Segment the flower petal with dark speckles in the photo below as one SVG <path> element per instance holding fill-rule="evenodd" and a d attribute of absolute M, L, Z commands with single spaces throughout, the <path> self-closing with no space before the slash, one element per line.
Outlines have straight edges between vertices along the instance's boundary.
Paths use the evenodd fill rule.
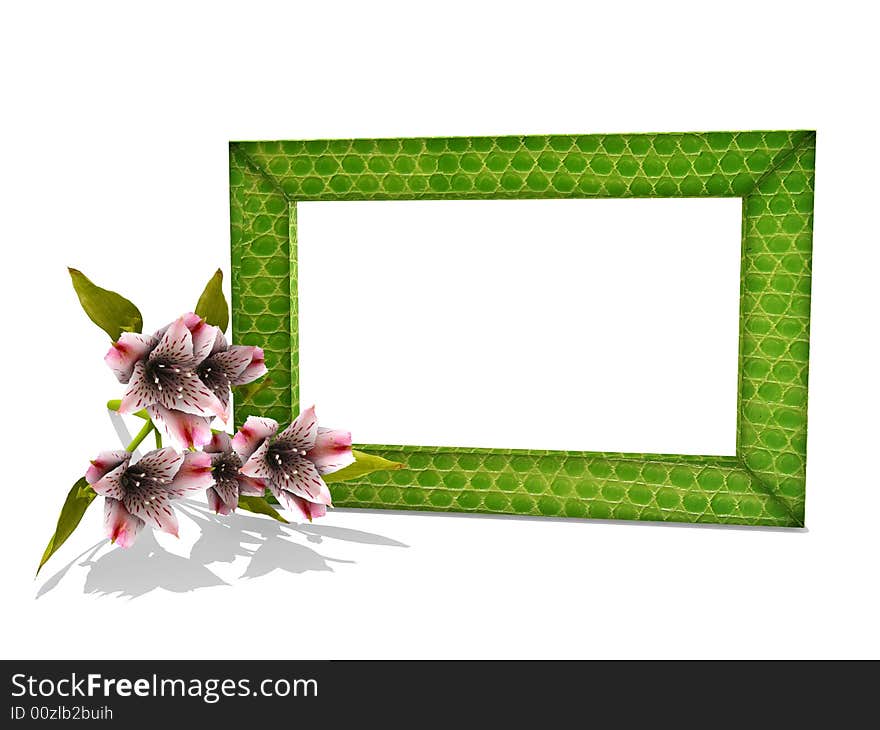
<path fill-rule="evenodd" d="M 127 493 L 121 500 L 125 507 L 131 514 L 139 518 L 149 525 L 177 537 L 179 527 L 177 518 L 171 505 L 171 499 L 165 493 L 152 492 L 147 495 Z"/>
<path fill-rule="evenodd" d="M 184 461 L 184 456 L 178 453 L 171 447 L 167 447 L 151 451 L 144 455 L 136 464 L 131 467 L 133 471 L 138 471 L 151 480 L 164 485 L 170 484 Z"/>
<path fill-rule="evenodd" d="M 275 442 L 284 444 L 298 450 L 309 450 L 314 447 L 317 436 L 317 420 L 314 405 L 305 410 L 282 432 L 278 436 Z"/>
<path fill-rule="evenodd" d="M 106 498 L 104 504 L 104 521 L 105 533 L 112 543 L 124 548 L 131 547 L 137 535 L 144 525 L 143 521 L 129 512 L 125 507 L 122 502 L 116 499 Z"/>
<path fill-rule="evenodd" d="M 316 467 L 313 463 L 303 458 L 294 465 L 286 465 L 280 478 L 273 475 L 272 481 L 282 490 L 289 491 L 310 501 L 328 505 L 332 503 L 331 494 L 325 482 L 321 479 Z"/>
<path fill-rule="evenodd" d="M 93 489 L 98 495 L 118 499 L 122 499 L 125 493 L 122 482 L 123 477 L 127 471 L 128 467 L 128 460 L 126 459 L 104 475 L 98 480 L 91 485 Z"/>

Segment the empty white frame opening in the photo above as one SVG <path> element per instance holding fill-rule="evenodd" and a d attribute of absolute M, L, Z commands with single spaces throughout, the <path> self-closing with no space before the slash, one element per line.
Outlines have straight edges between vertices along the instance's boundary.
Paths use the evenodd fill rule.
<path fill-rule="evenodd" d="M 322 424 L 350 429 L 356 442 L 365 443 L 723 455 L 735 454 L 741 200 L 717 199 L 648 199 L 304 202 L 297 205 L 301 403 L 316 404 Z"/>

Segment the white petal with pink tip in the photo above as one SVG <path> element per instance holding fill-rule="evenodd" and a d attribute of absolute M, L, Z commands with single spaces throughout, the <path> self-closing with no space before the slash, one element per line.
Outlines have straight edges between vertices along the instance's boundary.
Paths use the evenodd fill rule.
<path fill-rule="evenodd" d="M 266 457 L 271 443 L 266 438 L 247 460 L 240 470 L 243 475 L 250 477 L 264 479 L 270 478 L 273 473 L 266 462 Z"/>
<path fill-rule="evenodd" d="M 212 488 L 218 495 L 225 504 L 233 511 L 238 505 L 238 487 L 233 483 L 225 482 L 221 483 L 217 482 Z"/>
<path fill-rule="evenodd" d="M 107 498 L 104 503 L 104 521 L 105 533 L 112 543 L 124 548 L 130 547 L 134 542 L 137 535 L 144 525 L 143 521 L 129 512 L 120 500 Z"/>
<path fill-rule="evenodd" d="M 311 521 L 316 518 L 323 517 L 326 513 L 326 506 L 322 504 L 317 504 L 285 491 L 281 491 L 279 501 L 283 503 L 287 509 L 296 515 L 306 520 Z"/>
<path fill-rule="evenodd" d="M 276 433 L 279 424 L 274 419 L 249 416 L 245 422 L 232 439 L 233 448 L 241 459 L 245 460 L 250 458 L 259 445 L 268 438 Z"/>
<path fill-rule="evenodd" d="M 93 460 L 85 475 L 86 481 L 90 484 L 94 484 L 109 472 L 121 465 L 127 465 L 131 457 L 131 453 L 125 450 L 103 451 Z"/>
<path fill-rule="evenodd" d="M 355 458 L 352 452 L 352 442 L 351 433 L 347 431 L 319 428 L 314 447 L 307 454 L 307 458 L 315 464 L 320 474 L 328 474 L 339 470 L 355 462 Z"/>
<path fill-rule="evenodd" d="M 207 502 L 209 509 L 217 514 L 223 515 L 227 515 L 231 514 L 231 510 L 217 492 L 213 486 L 206 491 Z"/>
<path fill-rule="evenodd" d="M 91 485 L 94 491 L 99 495 L 116 499 L 122 499 L 125 493 L 122 483 L 122 477 L 126 473 L 128 466 L 128 460 L 126 460 L 105 474 L 97 481 Z"/>
<path fill-rule="evenodd" d="M 265 357 L 263 349 L 255 346 L 246 348 L 251 350 L 250 357 L 250 361 L 246 368 L 232 381 L 232 385 L 241 385 L 249 383 L 266 374 L 268 370 L 265 364 Z"/>
<path fill-rule="evenodd" d="M 239 490 L 240 494 L 250 496 L 264 496 L 266 486 L 264 480 L 258 479 L 239 474 Z"/>
<path fill-rule="evenodd" d="M 183 461 L 167 491 L 174 496 L 179 497 L 190 492 L 204 490 L 211 486 L 214 481 L 212 474 L 212 462 L 210 454 L 203 452 L 188 452 L 183 456 Z"/>
<path fill-rule="evenodd" d="M 182 316 L 184 323 L 190 331 L 192 342 L 192 356 L 195 362 L 198 363 L 205 359 L 211 352 L 217 340 L 219 332 L 219 328 L 209 324 L 203 319 L 197 315 L 190 312 Z"/>
<path fill-rule="evenodd" d="M 177 443 L 184 448 L 196 448 L 209 443 L 212 437 L 211 426 L 212 418 L 170 409 L 154 404 L 146 409 L 156 424 L 162 427 L 163 431 Z"/>
<path fill-rule="evenodd" d="M 129 382 L 136 362 L 144 358 L 157 343 L 156 338 L 148 335 L 126 332 L 111 346 L 105 357 L 105 361 L 119 381 L 125 384 Z"/>

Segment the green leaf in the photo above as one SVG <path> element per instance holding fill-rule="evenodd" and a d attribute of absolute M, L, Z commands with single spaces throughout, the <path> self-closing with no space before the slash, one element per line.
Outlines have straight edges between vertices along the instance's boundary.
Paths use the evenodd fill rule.
<path fill-rule="evenodd" d="M 115 292 L 98 287 L 81 272 L 72 268 L 68 268 L 74 289 L 85 312 L 92 321 L 107 333 L 115 343 L 123 332 L 142 332 L 143 322 L 140 311 L 132 302 Z"/>
<path fill-rule="evenodd" d="M 247 511 L 268 516 L 282 523 L 289 524 L 289 522 L 268 503 L 264 497 L 240 495 L 239 497 L 238 506 Z"/>
<path fill-rule="evenodd" d="M 229 308 L 222 290 L 223 273 L 219 268 L 209 281 L 199 299 L 194 312 L 206 320 L 208 324 L 216 326 L 223 332 L 227 329 L 229 321 Z"/>
<path fill-rule="evenodd" d="M 327 484 L 354 479 L 376 471 L 402 469 L 404 464 L 391 461 L 379 456 L 353 450 L 355 462 L 340 470 L 329 474 L 323 475 L 322 478 Z"/>
<path fill-rule="evenodd" d="M 61 547 L 74 531 L 79 524 L 86 510 L 97 495 L 90 485 L 86 482 L 85 478 L 80 478 L 73 486 L 68 494 L 58 519 L 56 529 L 45 550 L 38 567 L 37 574 L 50 557 Z"/>

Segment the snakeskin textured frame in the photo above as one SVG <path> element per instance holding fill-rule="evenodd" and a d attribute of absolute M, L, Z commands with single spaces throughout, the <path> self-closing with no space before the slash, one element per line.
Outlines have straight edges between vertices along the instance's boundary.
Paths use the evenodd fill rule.
<path fill-rule="evenodd" d="M 804 525 L 808 368 L 815 136 L 812 131 L 751 131 L 740 132 L 233 142 L 230 146 L 230 179 L 233 331 L 237 343 L 264 346 L 272 386 L 235 404 L 236 423 L 255 412 L 285 422 L 298 413 L 297 201 L 328 200 L 638 197 L 742 197 L 742 238 L 737 447 L 735 456 L 695 456 L 369 445 L 362 447 L 407 465 L 402 470 L 374 473 L 358 481 L 333 484 L 334 504 L 345 507 L 388 508 L 799 527 Z"/>

